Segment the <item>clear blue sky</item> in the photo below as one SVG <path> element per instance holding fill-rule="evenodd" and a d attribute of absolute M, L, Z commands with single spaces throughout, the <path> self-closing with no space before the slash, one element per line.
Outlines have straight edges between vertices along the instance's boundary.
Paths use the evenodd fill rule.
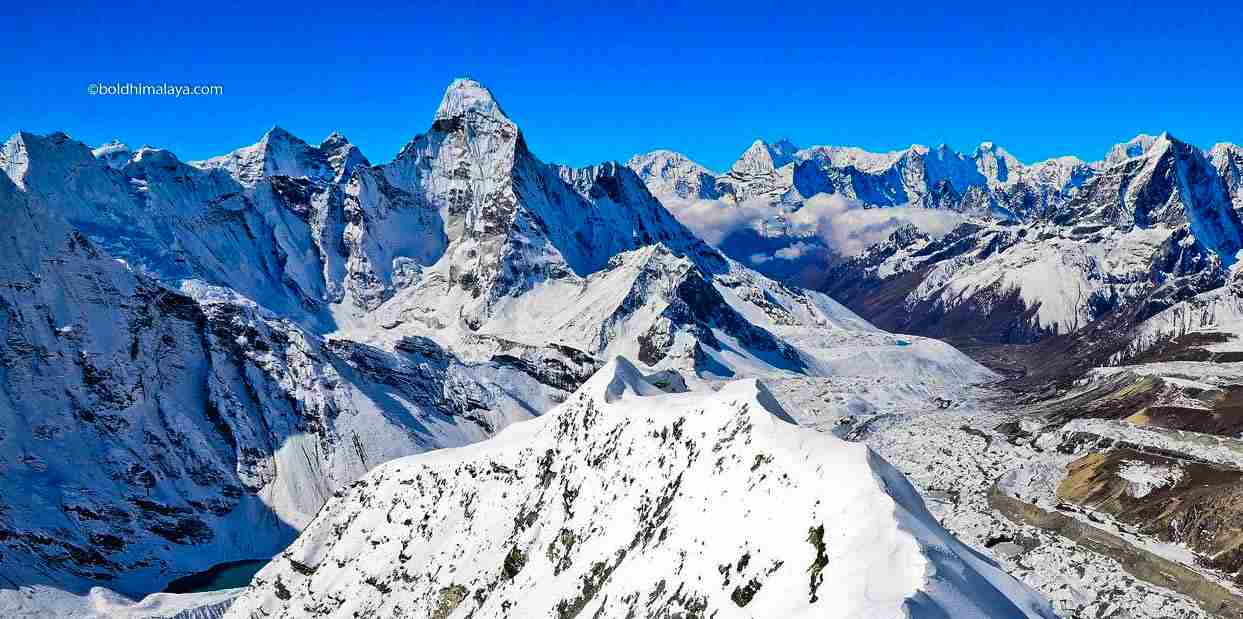
<path fill-rule="evenodd" d="M 841 144 L 888 150 L 918 143 L 968 149 L 989 138 L 1027 161 L 1063 154 L 1098 159 L 1108 146 L 1142 132 L 1168 131 L 1199 145 L 1243 140 L 1243 12 L 1233 3 L 1166 2 L 1151 6 L 1094 1 L 1030 8 L 998 1 L 954 8 L 953 3 L 852 2 L 779 4 L 770 1 L 673 7 L 567 5 L 519 8 L 458 3 L 389 9 L 354 0 L 324 6 L 253 3 L 175 2 L 169 7 L 103 2 L 92 8 L 5 1 L 0 11 L 0 132 L 64 130 L 88 144 L 115 139 L 170 148 L 184 159 L 201 158 L 252 143 L 275 123 L 314 143 L 339 129 L 376 162 L 388 161 L 409 138 L 426 130 L 445 86 L 455 76 L 470 75 L 489 85 L 542 160 L 585 164 L 662 147 L 679 150 L 713 168 L 724 169 L 756 137 L 788 137 L 800 144 Z M 170 100 L 153 97 L 94 98 L 85 94 L 88 83 L 119 81 L 220 83 L 224 96 Z"/>

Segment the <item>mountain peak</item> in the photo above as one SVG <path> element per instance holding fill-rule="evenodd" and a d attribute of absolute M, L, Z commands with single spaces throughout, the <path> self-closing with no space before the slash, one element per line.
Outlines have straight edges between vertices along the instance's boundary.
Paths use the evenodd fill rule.
<path fill-rule="evenodd" d="M 472 112 L 499 120 L 510 122 L 508 118 L 489 90 L 478 81 L 468 78 L 458 78 L 451 83 L 446 90 L 435 116 L 436 120 L 451 118 Z"/>
<path fill-rule="evenodd" d="M 1107 154 L 1104 160 L 1104 164 L 1109 165 L 1120 163 L 1129 159 L 1144 155 L 1153 145 L 1161 139 L 1168 139 L 1168 133 L 1163 132 L 1160 136 L 1153 136 L 1149 134 L 1141 133 L 1128 141 L 1114 145 Z"/>
<path fill-rule="evenodd" d="M 103 161 L 113 168 L 121 168 L 129 161 L 133 154 L 130 148 L 125 144 L 115 139 L 96 148 L 92 149 L 92 154 L 98 159 Z"/>
<path fill-rule="evenodd" d="M 977 156 L 988 154 L 999 157 L 1014 159 L 1013 155 L 1004 148 L 998 145 L 992 140 L 981 142 L 977 147 L 975 152 Z"/>
<path fill-rule="evenodd" d="M 756 139 L 733 166 L 732 171 L 747 174 L 764 173 L 771 172 L 787 164 L 793 162 L 797 147 L 787 140 L 783 139 L 771 144 L 762 139 Z"/>
<path fill-rule="evenodd" d="M 615 356 L 588 381 L 586 389 L 589 393 L 596 394 L 607 403 L 612 403 L 626 397 L 658 395 L 665 393 L 648 381 L 643 375 L 629 360 L 622 356 Z"/>
<path fill-rule="evenodd" d="M 255 144 L 237 149 L 227 154 L 200 161 L 193 161 L 188 164 L 202 169 L 219 168 L 224 170 L 244 185 L 251 186 L 264 177 L 280 175 L 293 177 L 328 178 L 332 176 L 322 152 L 278 125 L 273 125 Z"/>
<path fill-rule="evenodd" d="M 718 174 L 708 169 L 679 152 L 665 149 L 661 149 L 642 154 L 636 154 L 627 162 L 627 166 L 634 171 L 656 196 L 674 196 L 684 199 L 715 198 L 720 196 L 715 187 L 715 178 Z"/>
<path fill-rule="evenodd" d="M 334 131 L 321 142 L 321 148 L 333 148 L 348 145 L 350 144 L 348 138 L 339 132 Z"/>
<path fill-rule="evenodd" d="M 260 141 L 262 143 L 268 143 L 278 141 L 302 141 L 288 131 L 278 125 L 274 124 L 269 130 L 265 132 Z"/>

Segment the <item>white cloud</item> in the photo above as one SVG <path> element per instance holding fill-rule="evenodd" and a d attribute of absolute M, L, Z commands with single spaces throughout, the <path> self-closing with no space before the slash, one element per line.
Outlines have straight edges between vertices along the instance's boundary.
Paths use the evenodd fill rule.
<path fill-rule="evenodd" d="M 775 257 L 787 260 L 796 260 L 805 254 L 814 251 L 815 247 L 812 245 L 801 241 L 797 241 L 789 246 L 779 249 L 775 253 Z"/>
<path fill-rule="evenodd" d="M 860 203 L 835 194 L 819 194 L 806 200 L 796 212 L 784 213 L 792 236 L 819 236 L 827 246 L 844 255 L 856 255 L 873 244 L 885 240 L 900 226 L 909 223 L 933 237 L 941 237 L 968 218 L 954 211 L 908 207 L 866 208 Z M 772 224 L 780 212 L 779 208 L 763 202 L 747 202 L 737 205 L 716 200 L 668 200 L 665 204 L 677 219 L 710 244 L 718 245 L 733 232 L 749 228 L 759 230 L 763 222 Z M 776 252 L 776 258 L 795 260 L 814 248 L 809 244 L 797 242 Z M 772 258 L 764 254 L 754 254 L 749 259 L 754 264 L 760 264 Z"/>
<path fill-rule="evenodd" d="M 736 205 L 716 200 L 685 200 L 667 199 L 664 204 L 676 218 L 707 242 L 713 245 L 718 245 L 733 232 L 750 227 L 757 227 L 758 223 L 772 216 L 774 212 L 770 206 L 760 203 L 747 203 Z"/>

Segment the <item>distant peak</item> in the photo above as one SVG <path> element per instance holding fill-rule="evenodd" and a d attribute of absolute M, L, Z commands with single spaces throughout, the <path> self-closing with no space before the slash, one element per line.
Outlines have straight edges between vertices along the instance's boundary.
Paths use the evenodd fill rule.
<path fill-rule="evenodd" d="M 990 153 L 1002 157 L 1011 157 L 1010 153 L 1005 149 L 997 145 L 994 141 L 988 140 L 980 143 L 976 150 L 977 155 L 978 154 Z"/>
<path fill-rule="evenodd" d="M 1168 131 L 1164 131 L 1158 135 L 1155 142 L 1159 143 L 1162 142 L 1166 142 L 1174 144 L 1186 144 L 1178 138 Z"/>
<path fill-rule="evenodd" d="M 114 139 L 97 147 L 92 150 L 93 154 L 97 157 L 107 154 L 118 153 L 127 153 L 132 150 L 125 144 L 118 140 Z"/>
<path fill-rule="evenodd" d="M 301 141 L 291 133 L 277 125 L 273 125 L 263 136 L 261 142 L 284 141 Z"/>
<path fill-rule="evenodd" d="M 602 383 L 603 389 L 598 388 L 606 402 L 611 403 L 630 395 L 648 395 L 659 391 L 648 383 L 640 372 L 630 361 L 623 357 L 618 356 L 597 371 L 595 383 Z"/>
<path fill-rule="evenodd" d="M 342 134 L 336 131 L 334 131 L 321 142 L 320 149 L 337 149 L 342 147 L 351 146 L 350 141 Z"/>
<path fill-rule="evenodd" d="M 1147 154 L 1157 144 L 1168 144 L 1173 141 L 1168 132 L 1162 132 L 1159 136 L 1154 136 L 1143 132 L 1128 141 L 1114 145 L 1107 154 L 1104 161 L 1105 165 L 1112 165 Z"/>
<path fill-rule="evenodd" d="M 434 117 L 438 120 L 456 117 L 471 112 L 499 120 L 510 121 L 489 90 L 479 82 L 469 78 L 457 78 L 449 85 Z"/>
<path fill-rule="evenodd" d="M 111 167 L 116 168 L 122 167 L 128 162 L 132 155 L 131 150 L 128 146 L 118 140 L 115 139 L 91 150 L 95 158 L 102 160 Z"/>
<path fill-rule="evenodd" d="M 631 162 L 635 162 L 659 160 L 689 161 L 689 158 L 679 152 L 668 149 L 657 149 L 643 153 L 636 154 L 631 158 Z"/>
<path fill-rule="evenodd" d="M 783 139 L 771 144 L 761 138 L 754 141 L 735 164 L 732 169 L 738 172 L 749 173 L 770 172 L 792 162 L 798 149 L 795 145 L 787 140 Z"/>
<path fill-rule="evenodd" d="M 136 150 L 129 161 L 141 166 L 147 170 L 158 168 L 173 170 L 179 167 L 181 163 L 177 157 L 170 151 L 145 145 Z"/>

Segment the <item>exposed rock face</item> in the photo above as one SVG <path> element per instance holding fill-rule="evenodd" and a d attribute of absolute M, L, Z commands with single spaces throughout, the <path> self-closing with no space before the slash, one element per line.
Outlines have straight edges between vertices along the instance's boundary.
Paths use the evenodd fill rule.
<path fill-rule="evenodd" d="M 1236 212 L 1243 210 L 1243 148 L 1233 144 L 1221 143 L 1214 146 L 1209 152 L 1211 160 L 1219 175 L 1223 180 L 1229 193 Z"/>
<path fill-rule="evenodd" d="M 1056 490 L 1059 498 L 1107 514 L 1158 540 L 1183 545 L 1211 559 L 1208 565 L 1229 574 L 1237 574 L 1243 563 L 1243 471 L 1123 448 L 1088 453 L 1074 462 Z"/>
<path fill-rule="evenodd" d="M 906 479 L 864 447 L 796 425 L 763 385 L 753 380 L 735 382 L 714 393 L 665 393 L 623 358 L 605 366 L 566 403 L 538 420 L 513 426 L 495 439 L 467 448 L 397 460 L 384 465 L 329 502 L 296 543 L 263 570 L 226 616 L 319 617 L 424 615 L 436 617 L 823 616 L 836 617 L 918 615 L 1053 617 L 1051 610 L 996 567 L 949 536 L 928 513 Z"/>

